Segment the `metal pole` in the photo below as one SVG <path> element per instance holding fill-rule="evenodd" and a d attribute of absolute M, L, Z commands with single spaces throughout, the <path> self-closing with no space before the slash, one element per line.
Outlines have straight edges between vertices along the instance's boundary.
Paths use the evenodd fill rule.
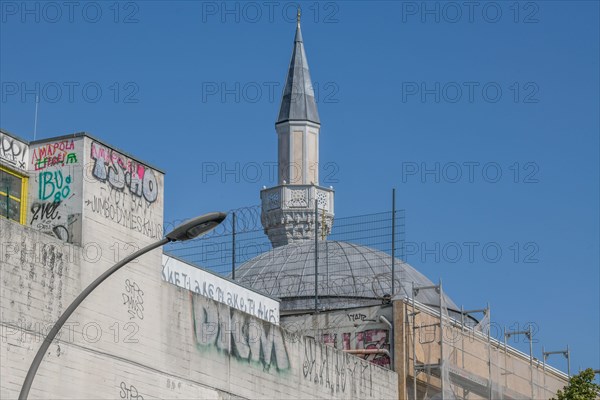
<path fill-rule="evenodd" d="M 487 334 L 488 342 L 488 353 L 489 375 L 489 395 L 490 400 L 493 398 L 493 377 L 492 364 L 491 341 L 491 310 L 488 302 L 486 308 L 486 316 L 488 320 Z"/>
<path fill-rule="evenodd" d="M 567 353 L 568 369 L 568 377 L 571 378 L 570 365 L 570 349 L 568 345 L 567 346 Z"/>
<path fill-rule="evenodd" d="M 70 304 L 49 332 L 39 349 L 29 369 L 25 379 L 19 396 L 19 400 L 26 400 L 36 373 L 41 363 L 44 356 L 53 340 L 69 317 L 91 292 L 97 287 L 106 279 L 126 264 L 144 254 L 154 249 L 162 246 L 171 240 L 167 238 L 164 238 L 130 255 L 103 273 L 78 295 L 76 299 Z"/>
<path fill-rule="evenodd" d="M 235 241 L 236 237 L 236 215 L 235 210 L 232 214 L 232 280 L 235 280 L 235 265 L 236 249 L 236 245 Z"/>
<path fill-rule="evenodd" d="M 545 366 L 546 356 L 544 346 L 542 346 L 542 358 L 543 364 L 542 362 L 543 370 L 543 381 L 544 391 L 544 395 L 545 397 L 546 387 L 546 379 Z"/>
<path fill-rule="evenodd" d="M 440 366 L 440 374 L 442 377 L 441 382 L 442 400 L 446 399 L 445 394 L 445 380 L 444 374 L 446 366 L 444 356 L 445 358 L 444 351 L 444 334 L 443 311 L 443 296 L 442 281 L 440 278 L 439 283 L 440 307 L 440 359 L 441 357 Z"/>
<path fill-rule="evenodd" d="M 316 196 L 316 190 L 315 193 L 315 266 L 314 264 L 315 270 L 315 313 L 319 312 L 318 311 L 318 204 Z"/>
<path fill-rule="evenodd" d="M 395 217 L 396 213 L 395 208 L 395 188 L 393 188 L 392 193 L 392 236 L 391 253 L 392 259 L 391 261 L 392 265 L 391 264 L 392 273 L 391 292 L 392 298 L 395 294 Z"/>
<path fill-rule="evenodd" d="M 531 385 L 531 398 L 534 399 L 534 381 L 533 360 L 533 355 L 532 334 L 531 323 L 528 327 L 528 333 L 527 335 L 529 339 L 530 355 L 530 365 Z"/>
<path fill-rule="evenodd" d="M 464 370 L 465 364 L 465 359 L 464 340 L 465 333 L 464 328 L 464 317 L 465 317 L 463 304 L 462 306 L 461 304 L 461 361 L 461 366 Z M 463 398 L 466 398 L 466 395 L 467 391 L 465 387 L 463 387 Z"/>
<path fill-rule="evenodd" d="M 386 318 L 383 315 L 379 317 L 379 320 L 384 323 L 389 327 L 390 343 L 390 368 L 393 372 L 395 369 L 395 332 L 393 322 L 391 322 Z M 392 309 L 392 321 L 394 321 L 393 316 L 393 306 Z"/>
<path fill-rule="evenodd" d="M 416 366 L 416 322 L 415 299 L 414 280 L 412 283 L 412 329 L 413 333 L 412 337 L 413 347 L 413 394 L 414 400 L 417 400 L 417 379 L 416 377 L 417 373 Z"/>
<path fill-rule="evenodd" d="M 503 327 L 504 341 L 504 374 L 505 380 L 504 387 L 507 387 L 507 375 L 508 377 L 507 370 L 507 339 L 506 326 Z"/>

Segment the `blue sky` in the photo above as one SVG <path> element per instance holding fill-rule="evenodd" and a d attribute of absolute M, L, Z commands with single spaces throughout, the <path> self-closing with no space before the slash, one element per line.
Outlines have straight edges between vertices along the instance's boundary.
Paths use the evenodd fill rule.
<path fill-rule="evenodd" d="M 336 216 L 347 216 L 389 210 L 391 187 L 397 188 L 397 206 L 406 210 L 406 239 L 412 245 L 407 261 L 435 281 L 440 277 L 454 301 L 471 309 L 490 303 L 496 323 L 519 328 L 532 321 L 539 327 L 534 352 L 540 358 L 542 345 L 551 350 L 572 346 L 572 367 L 600 367 L 599 184 L 599 2 L 398 2 L 303 2 L 303 34 L 321 119 L 321 183 L 336 188 Z M 295 26 L 295 2 L 229 2 L 81 2 L 71 10 L 61 2 L 2 2 L 0 35 L 1 127 L 28 139 L 33 139 L 35 93 L 40 94 L 38 139 L 84 130 L 166 171 L 165 220 L 188 218 L 212 210 L 228 210 L 259 203 L 259 188 L 277 183 L 269 177 L 269 163 L 276 162 L 275 118 L 290 56 Z M 557 356 L 551 363 L 566 370 L 566 364 Z M 466 243 L 473 243 L 474 254 L 469 258 Z"/>

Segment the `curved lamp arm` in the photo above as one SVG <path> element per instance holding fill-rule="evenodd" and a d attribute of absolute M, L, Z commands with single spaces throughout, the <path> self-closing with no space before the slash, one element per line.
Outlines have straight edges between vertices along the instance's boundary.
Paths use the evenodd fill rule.
<path fill-rule="evenodd" d="M 161 240 L 141 249 L 120 261 L 97 278 L 81 293 L 77 297 L 67 308 L 54 325 L 44 340 L 37 353 L 29 369 L 25 379 L 19 396 L 19 400 L 26 400 L 28 396 L 33 380 L 45 354 L 53 340 L 69 317 L 88 295 L 106 279 L 115 272 L 128 263 L 142 255 L 148 252 L 164 245 L 171 241 L 168 237 Z"/>
<path fill-rule="evenodd" d="M 88 295 L 106 279 L 123 266 L 142 255 L 166 244 L 170 242 L 189 240 L 204 234 L 213 229 L 223 221 L 226 217 L 226 213 L 214 212 L 197 217 L 185 222 L 177 227 L 162 239 L 143 248 L 125 258 L 113 266 L 98 277 L 86 288 L 77 297 L 67 308 L 60 317 L 49 332 L 39 349 L 28 371 L 19 395 L 19 400 L 27 400 L 29 392 L 37 371 L 45 354 L 53 340 L 69 317 Z"/>

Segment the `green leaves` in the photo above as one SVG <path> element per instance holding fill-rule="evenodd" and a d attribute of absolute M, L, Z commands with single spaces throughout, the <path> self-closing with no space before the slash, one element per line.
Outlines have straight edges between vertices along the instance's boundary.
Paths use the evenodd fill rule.
<path fill-rule="evenodd" d="M 558 390 L 556 398 L 552 398 L 551 400 L 596 400 L 600 395 L 600 385 L 594 383 L 595 374 L 593 369 L 589 368 L 571 377 L 568 384 L 562 390 Z"/>

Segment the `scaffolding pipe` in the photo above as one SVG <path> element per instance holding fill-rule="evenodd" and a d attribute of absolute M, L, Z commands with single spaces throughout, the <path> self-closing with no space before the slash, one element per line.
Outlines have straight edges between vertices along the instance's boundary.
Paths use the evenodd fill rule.
<path fill-rule="evenodd" d="M 545 365 L 546 358 L 550 355 L 557 354 L 561 354 L 567 358 L 568 367 L 568 372 L 567 374 L 569 378 L 571 377 L 570 368 L 570 350 L 568 344 L 566 350 L 550 351 L 546 352 L 542 346 L 542 353 L 544 364 Z"/>
<path fill-rule="evenodd" d="M 493 378 L 492 363 L 491 340 L 491 310 L 488 302 L 486 305 L 486 310 L 485 314 L 488 320 L 487 334 L 488 342 L 488 354 L 489 376 L 489 398 L 492 399 L 493 397 Z"/>
<path fill-rule="evenodd" d="M 235 280 L 235 256 L 236 256 L 235 252 L 236 248 L 235 249 L 236 229 L 236 215 L 235 210 L 232 214 L 232 280 Z"/>
<path fill-rule="evenodd" d="M 444 374 L 446 366 L 444 355 L 444 335 L 443 312 L 443 307 L 444 309 L 443 300 L 443 293 L 442 282 L 441 277 L 439 281 L 440 311 L 440 354 L 441 362 L 440 360 L 441 367 L 440 374 L 442 378 L 441 383 L 442 400 L 445 400 L 445 383 Z"/>
<path fill-rule="evenodd" d="M 506 326 L 503 327 L 504 343 L 504 379 L 505 377 L 504 387 L 507 387 L 507 341 L 507 337 Z"/>
<path fill-rule="evenodd" d="M 531 323 L 528 327 L 528 333 L 527 335 L 529 340 L 530 356 L 530 365 L 531 385 L 531 398 L 534 399 L 534 381 L 533 360 L 533 345 L 532 336 Z"/>
<path fill-rule="evenodd" d="M 414 400 L 417 400 L 417 393 L 416 362 L 416 318 L 415 320 L 416 315 L 415 300 L 416 294 L 414 284 L 414 280 L 412 283 L 412 327 L 413 333 L 412 337 L 413 347 L 413 396 Z"/>
<path fill-rule="evenodd" d="M 570 349 L 568 344 L 567 346 L 567 354 L 568 370 L 568 377 L 571 378 L 570 365 Z"/>
<path fill-rule="evenodd" d="M 393 188 L 392 193 L 392 229 L 391 258 L 392 256 L 391 263 L 392 276 L 391 289 L 391 295 L 394 296 L 395 294 L 395 213 L 396 215 L 395 206 L 395 188 Z"/>
<path fill-rule="evenodd" d="M 440 301 L 439 314 L 440 320 L 439 324 L 425 325 L 428 326 L 440 326 L 440 354 L 441 362 L 437 366 L 440 370 L 440 375 L 443 379 L 444 365 L 444 348 L 443 344 L 444 340 L 443 323 L 443 310 L 444 306 L 443 297 L 442 281 L 440 280 L 438 285 L 421 286 L 415 287 L 412 281 L 412 298 L 413 314 L 412 312 L 413 320 L 413 375 L 414 397 L 415 400 L 417 399 L 417 389 L 416 376 L 417 372 L 416 357 L 416 331 L 415 316 L 417 313 L 415 310 L 415 300 L 416 296 L 420 290 L 434 289 L 440 294 Z M 442 400 L 444 400 L 444 381 L 442 378 Z M 422 324 L 419 328 L 423 328 Z"/>
<path fill-rule="evenodd" d="M 531 397 L 533 400 L 534 396 L 534 392 L 533 369 L 533 346 L 532 337 L 531 324 L 526 331 L 514 331 L 504 332 L 505 357 L 505 374 L 506 372 L 506 343 L 507 337 L 514 335 L 519 335 L 519 334 L 527 336 L 529 340 L 529 346 L 530 352 L 529 356 L 530 360 L 530 377 Z"/>
<path fill-rule="evenodd" d="M 315 313 L 318 313 L 318 202 L 315 194 L 315 266 L 314 264 L 315 272 Z"/>
<path fill-rule="evenodd" d="M 395 340 L 394 333 L 394 329 L 393 325 L 385 316 L 381 315 L 379 318 L 379 320 L 388 326 L 390 330 L 390 366 L 392 371 L 396 370 L 395 369 L 394 360 L 394 344 Z"/>
<path fill-rule="evenodd" d="M 544 346 L 542 346 L 542 358 L 543 376 L 543 381 L 544 393 L 546 390 L 546 376 L 545 369 L 546 353 L 544 350 Z"/>

